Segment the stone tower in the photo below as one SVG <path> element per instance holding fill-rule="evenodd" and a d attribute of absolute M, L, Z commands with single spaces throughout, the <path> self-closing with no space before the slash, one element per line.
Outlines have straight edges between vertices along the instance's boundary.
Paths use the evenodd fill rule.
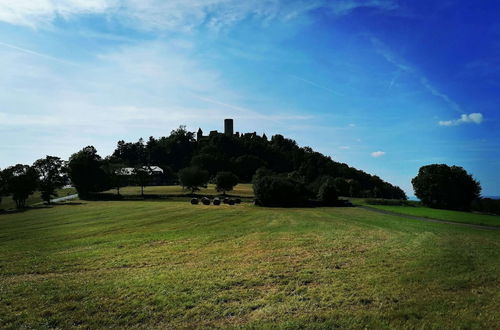
<path fill-rule="evenodd" d="M 197 141 L 200 141 L 203 137 L 203 131 L 201 129 L 200 127 L 197 133 Z"/>
<path fill-rule="evenodd" d="M 224 134 L 229 136 L 233 136 L 233 119 L 224 119 Z"/>

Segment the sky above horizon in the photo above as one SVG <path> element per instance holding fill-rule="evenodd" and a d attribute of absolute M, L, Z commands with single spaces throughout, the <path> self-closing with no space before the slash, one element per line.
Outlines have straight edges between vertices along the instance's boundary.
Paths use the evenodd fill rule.
<path fill-rule="evenodd" d="M 0 168 L 21 163 L 30 164 L 48 154 L 65 158 L 88 145 L 94 145 L 102 157 L 111 154 L 118 140 L 136 141 L 140 138 L 165 136 L 180 125 L 186 125 L 189 131 L 223 129 L 223 118 L 235 118 L 235 131 L 284 135 L 327 155 L 399 186 L 412 196 L 411 180 L 421 166 L 434 163 L 462 166 L 482 183 L 483 195 L 500 195 L 500 2 L 492 0 L 472 1 L 322 0 L 141 0 L 0 0 Z"/>

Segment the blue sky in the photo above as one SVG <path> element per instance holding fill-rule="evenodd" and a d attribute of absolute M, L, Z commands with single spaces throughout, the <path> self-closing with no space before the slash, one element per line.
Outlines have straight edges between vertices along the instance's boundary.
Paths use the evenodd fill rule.
<path fill-rule="evenodd" d="M 119 139 L 134 141 L 141 137 L 164 136 L 183 123 L 192 131 L 222 129 L 222 118 L 233 117 L 236 131 L 285 135 L 345 163 L 374 174 L 401 187 L 412 196 L 411 181 L 422 164 L 439 163 L 463 166 L 481 182 L 484 195 L 500 195 L 500 2 L 491 0 L 472 1 L 322 0 L 257 0 L 241 1 L 219 0 L 115 0 L 1 0 L 0 8 L 0 167 L 21 163 L 29 163 L 48 154 L 66 158 L 86 145 L 94 145 L 101 155 L 110 155 Z"/>

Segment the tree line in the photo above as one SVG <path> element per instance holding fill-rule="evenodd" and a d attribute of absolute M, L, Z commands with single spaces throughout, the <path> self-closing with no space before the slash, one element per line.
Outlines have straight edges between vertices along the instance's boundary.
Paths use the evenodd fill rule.
<path fill-rule="evenodd" d="M 151 184 L 151 166 L 158 166 L 163 172 L 157 184 L 183 184 L 194 192 L 208 182 L 234 182 L 251 183 L 258 169 L 264 169 L 295 184 L 303 185 L 312 190 L 318 190 L 321 183 L 328 179 L 335 188 L 338 195 L 347 196 L 406 199 L 405 193 L 399 188 L 388 183 L 377 177 L 335 161 L 329 157 L 314 151 L 309 147 L 299 147 L 295 141 L 278 134 L 268 139 L 266 135 L 260 136 L 254 133 L 249 133 L 238 136 L 228 136 L 222 133 L 212 134 L 197 141 L 193 132 L 188 132 L 183 125 L 167 136 L 158 138 L 150 137 L 146 142 L 142 139 L 136 142 L 119 141 L 115 150 L 110 156 L 102 158 L 93 146 L 86 147 L 72 155 L 67 162 L 51 155 L 39 160 L 32 165 L 17 164 L 0 171 L 0 197 L 11 195 L 19 208 L 24 207 L 28 196 L 38 189 L 41 193 L 42 199 L 49 203 L 51 198 L 57 196 L 57 190 L 69 183 L 73 185 L 82 199 L 91 198 L 93 194 L 113 188 L 117 189 L 118 195 L 122 186 L 133 184 L 143 187 Z M 120 170 L 126 167 L 133 168 L 133 173 L 124 173 Z M 219 189 L 224 192 L 233 189 L 226 184 Z"/>
<path fill-rule="evenodd" d="M 403 190 L 375 176 L 336 161 L 307 147 L 299 147 L 295 141 L 278 134 L 269 138 L 251 132 L 240 136 L 229 136 L 219 133 L 196 140 L 193 133 L 181 126 L 166 137 L 132 142 L 118 141 L 115 151 L 103 159 L 91 145 L 71 155 L 68 161 L 52 156 L 37 160 L 31 165 L 18 164 L 0 171 L 0 197 L 11 196 L 19 209 L 25 207 L 27 198 L 38 190 L 43 200 L 48 203 L 57 195 L 57 190 L 68 184 L 73 184 L 82 200 L 92 198 L 97 193 L 114 188 L 120 196 L 120 188 L 129 185 L 140 185 L 142 195 L 146 186 L 152 184 L 153 167 L 160 167 L 162 171 L 154 184 L 180 184 L 194 193 L 209 182 L 215 183 L 218 191 L 224 194 L 232 189 L 238 183 L 253 183 L 257 204 L 273 206 L 291 206 L 304 205 L 311 199 L 329 206 L 336 203 L 338 196 L 395 199 L 407 200 Z M 415 193 L 424 205 L 438 208 L 474 210 L 500 214 L 500 201 L 480 198 L 481 185 L 461 167 L 442 164 L 433 164 L 421 167 L 418 174 L 412 181 Z"/>

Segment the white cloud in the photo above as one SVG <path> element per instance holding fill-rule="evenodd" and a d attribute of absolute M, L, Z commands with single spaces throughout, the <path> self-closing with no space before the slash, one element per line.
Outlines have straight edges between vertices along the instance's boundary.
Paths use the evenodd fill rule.
<path fill-rule="evenodd" d="M 386 153 L 382 151 L 374 151 L 376 152 L 372 152 L 371 155 L 373 157 L 377 158 L 385 155 Z"/>
<path fill-rule="evenodd" d="M 348 150 L 351 148 L 348 146 L 340 146 L 339 149 L 344 150 Z"/>
<path fill-rule="evenodd" d="M 18 25 L 30 26 L 35 28 L 49 25 L 58 17 L 68 20 L 83 14 L 106 15 L 106 19 L 115 19 L 123 23 L 136 28 L 151 30 L 191 30 L 201 25 L 214 29 L 219 29 L 233 24 L 247 18 L 252 17 L 265 21 L 274 20 L 289 20 L 308 12 L 322 8 L 338 16 L 347 14 L 357 8 L 376 8 L 388 10 L 397 8 L 396 0 L 368 0 L 364 1 L 348 0 L 329 1 L 324 0 L 181 0 L 38 0 L 1 0 L 0 5 L 0 21 Z"/>
<path fill-rule="evenodd" d="M 459 119 L 443 121 L 439 121 L 438 124 L 441 126 L 455 126 L 468 123 L 480 124 L 483 120 L 483 115 L 480 113 L 472 113 L 470 114 L 462 114 Z"/>

